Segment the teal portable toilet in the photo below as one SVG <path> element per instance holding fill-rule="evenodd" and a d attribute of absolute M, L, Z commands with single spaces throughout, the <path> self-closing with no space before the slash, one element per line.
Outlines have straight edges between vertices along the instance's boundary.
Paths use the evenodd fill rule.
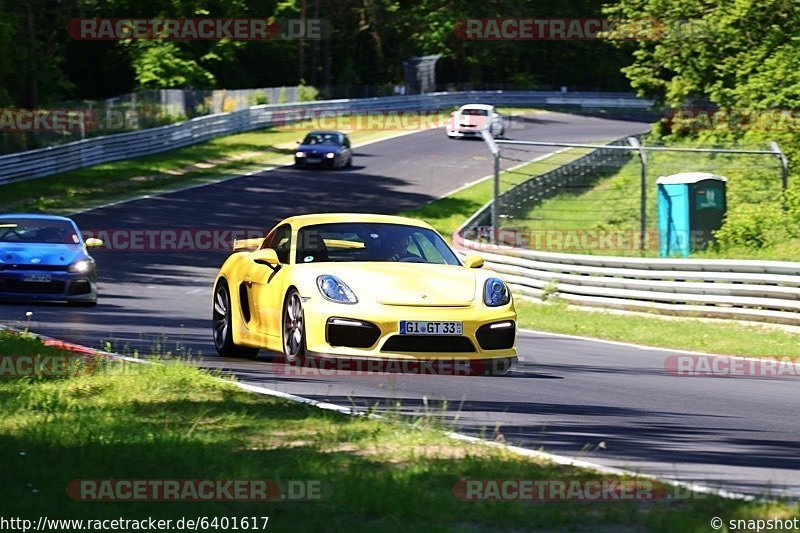
<path fill-rule="evenodd" d="M 692 251 L 705 249 L 713 240 L 713 232 L 721 227 L 726 208 L 726 177 L 703 172 L 689 172 L 659 177 L 657 181 L 658 191 L 658 222 L 660 253 L 662 257 L 681 255 L 687 257 Z"/>

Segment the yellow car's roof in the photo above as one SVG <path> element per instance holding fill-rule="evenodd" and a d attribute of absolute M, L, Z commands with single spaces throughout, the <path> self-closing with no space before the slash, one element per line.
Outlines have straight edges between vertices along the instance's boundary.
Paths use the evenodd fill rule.
<path fill-rule="evenodd" d="M 401 224 L 432 229 L 430 225 L 420 220 L 404 217 L 388 215 L 374 214 L 350 213 L 322 213 L 318 214 L 309 214 L 290 217 L 282 221 L 280 224 L 289 223 L 296 227 L 320 224 L 333 223 L 349 222 Z"/>

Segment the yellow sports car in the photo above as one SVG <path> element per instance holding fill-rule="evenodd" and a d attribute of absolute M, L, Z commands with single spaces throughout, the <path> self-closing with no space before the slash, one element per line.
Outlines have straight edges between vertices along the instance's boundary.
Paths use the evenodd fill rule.
<path fill-rule="evenodd" d="M 477 255 L 467 255 L 463 264 L 440 235 L 425 222 L 396 216 L 339 213 L 296 216 L 283 220 L 263 238 L 234 241 L 234 252 L 224 263 L 215 281 L 213 299 L 213 335 L 217 352 L 223 356 L 255 356 L 261 348 L 283 353 L 286 362 L 292 363 L 309 358 L 343 357 L 356 360 L 459 361 L 483 368 L 481 373 L 504 374 L 516 359 L 516 314 L 509 288 L 496 274 L 481 269 L 484 261 Z"/>

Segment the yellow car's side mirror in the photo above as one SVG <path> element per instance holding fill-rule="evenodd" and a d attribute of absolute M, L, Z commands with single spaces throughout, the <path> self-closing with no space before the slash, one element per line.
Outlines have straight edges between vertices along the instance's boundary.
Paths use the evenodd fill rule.
<path fill-rule="evenodd" d="M 256 263 L 271 266 L 276 266 L 280 264 L 280 263 L 275 250 L 270 248 L 265 248 L 254 251 L 251 256 L 252 260 Z"/>
<path fill-rule="evenodd" d="M 101 239 L 95 238 L 89 238 L 84 241 L 86 242 L 85 243 L 86 247 L 91 248 L 101 247 L 105 244 L 104 243 Z"/>
<path fill-rule="evenodd" d="M 483 267 L 484 263 L 483 258 L 476 254 L 467 254 L 464 260 L 465 266 L 469 268 L 479 268 Z"/>

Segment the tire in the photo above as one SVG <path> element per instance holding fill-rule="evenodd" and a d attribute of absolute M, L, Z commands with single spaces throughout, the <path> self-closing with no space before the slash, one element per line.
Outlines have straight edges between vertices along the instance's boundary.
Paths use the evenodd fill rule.
<path fill-rule="evenodd" d="M 227 284 L 224 280 L 220 280 L 217 285 L 214 292 L 214 300 L 212 308 L 212 333 L 216 350 L 219 355 L 225 357 L 245 357 L 254 358 L 259 352 L 259 348 L 244 347 L 233 344 L 232 331 L 232 314 L 230 293 Z"/>
<path fill-rule="evenodd" d="M 302 302 L 299 294 L 296 289 L 292 289 L 287 295 L 284 304 L 282 316 L 282 341 L 284 358 L 286 363 L 292 364 L 300 362 L 304 359 L 306 351 L 306 332 Z"/>
<path fill-rule="evenodd" d="M 353 164 L 353 160 L 352 156 L 350 156 L 345 166 L 347 167 L 345 168 L 352 168 Z"/>

